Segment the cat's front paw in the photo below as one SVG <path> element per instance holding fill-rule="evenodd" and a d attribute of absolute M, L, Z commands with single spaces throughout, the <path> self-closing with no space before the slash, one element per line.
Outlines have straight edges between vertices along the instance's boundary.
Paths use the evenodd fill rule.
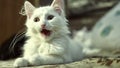
<path fill-rule="evenodd" d="M 28 66 L 28 61 L 23 58 L 17 58 L 14 63 L 13 66 L 16 67 L 24 67 Z"/>
<path fill-rule="evenodd" d="M 29 58 L 29 61 L 30 65 L 35 65 L 36 66 L 41 65 L 41 59 L 39 55 L 33 55 L 33 56 Z"/>

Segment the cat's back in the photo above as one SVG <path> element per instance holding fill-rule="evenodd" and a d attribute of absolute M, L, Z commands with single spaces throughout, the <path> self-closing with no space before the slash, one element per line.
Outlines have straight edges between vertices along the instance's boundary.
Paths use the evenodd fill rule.
<path fill-rule="evenodd" d="M 69 43 L 69 52 L 74 61 L 82 59 L 84 55 L 83 53 L 83 49 L 82 44 L 76 42 L 75 40 L 71 39 L 69 41 L 70 45 Z"/>

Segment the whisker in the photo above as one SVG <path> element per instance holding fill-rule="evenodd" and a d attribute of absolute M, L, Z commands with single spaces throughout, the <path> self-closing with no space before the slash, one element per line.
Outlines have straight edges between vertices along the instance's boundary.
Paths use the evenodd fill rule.
<path fill-rule="evenodd" d="M 20 33 L 18 32 L 15 36 L 10 44 L 9 49 L 10 49 L 13 44 L 20 35 L 24 33 L 25 32 Z"/>
<path fill-rule="evenodd" d="M 14 50 L 15 44 L 25 36 L 24 34 L 27 32 L 25 30 L 24 32 L 16 34 L 14 38 L 10 44 L 9 51 L 14 53 Z"/>
<path fill-rule="evenodd" d="M 15 35 L 15 36 L 10 44 L 9 48 L 10 50 L 12 46 L 16 39 L 17 35 Z"/>
<path fill-rule="evenodd" d="M 24 35 L 21 35 L 20 37 L 16 39 L 16 40 L 13 44 L 11 48 L 13 51 L 14 49 L 14 47 L 16 43 L 24 37 Z"/>

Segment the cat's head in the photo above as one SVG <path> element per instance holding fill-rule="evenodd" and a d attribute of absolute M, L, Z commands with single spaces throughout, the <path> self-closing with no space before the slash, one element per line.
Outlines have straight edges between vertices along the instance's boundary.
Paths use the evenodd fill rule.
<path fill-rule="evenodd" d="M 46 39 L 44 40 L 49 39 L 50 39 L 56 36 L 67 34 L 69 33 L 69 31 L 67 25 L 67 19 L 65 18 L 64 11 L 64 4 L 63 0 L 54 0 L 50 6 L 47 6 L 36 8 L 29 2 L 27 0 L 24 5 L 25 9 L 25 12 L 27 16 L 27 21 L 25 25 L 26 25 L 27 29 L 27 35 L 32 37 L 36 37 L 42 39 Z"/>

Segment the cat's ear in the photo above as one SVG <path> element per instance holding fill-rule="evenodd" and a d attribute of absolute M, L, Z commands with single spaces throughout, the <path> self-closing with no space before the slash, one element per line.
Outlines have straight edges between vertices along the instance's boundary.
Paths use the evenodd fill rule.
<path fill-rule="evenodd" d="M 52 4 L 51 5 L 55 10 L 56 11 L 57 11 L 60 15 L 63 9 L 64 12 L 64 1 L 62 0 L 53 0 Z"/>
<path fill-rule="evenodd" d="M 35 8 L 29 1 L 25 1 L 24 5 L 25 9 L 25 12 L 29 19 L 32 15 L 34 13 L 32 12 L 36 9 Z"/>

